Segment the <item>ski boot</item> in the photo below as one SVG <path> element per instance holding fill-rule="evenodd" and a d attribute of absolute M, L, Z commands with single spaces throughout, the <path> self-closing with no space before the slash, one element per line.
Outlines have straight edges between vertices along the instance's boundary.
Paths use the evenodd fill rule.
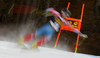
<path fill-rule="evenodd" d="M 18 40 L 18 45 L 20 46 L 24 44 L 24 37 L 20 38 Z"/>

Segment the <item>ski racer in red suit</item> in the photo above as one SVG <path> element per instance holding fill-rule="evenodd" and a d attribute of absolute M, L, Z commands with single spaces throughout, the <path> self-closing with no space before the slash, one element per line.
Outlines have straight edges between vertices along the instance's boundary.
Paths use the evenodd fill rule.
<path fill-rule="evenodd" d="M 31 40 L 41 36 L 44 35 L 44 36 L 45 37 L 41 38 L 34 43 L 31 44 L 33 44 L 32 47 L 37 47 L 44 44 L 52 39 L 52 37 L 54 33 L 59 31 L 61 25 L 65 25 L 72 29 L 74 32 L 78 34 L 82 37 L 87 38 L 87 35 L 83 34 L 75 28 L 71 26 L 69 22 L 63 18 L 66 17 L 70 17 L 70 13 L 71 14 L 69 10 L 63 9 L 61 10 L 61 14 L 58 12 L 53 8 L 50 8 L 46 9 L 46 12 L 50 12 L 46 14 L 46 17 L 49 16 L 53 15 L 54 17 L 54 19 L 49 21 L 49 23 L 47 23 L 39 28 L 40 29 L 37 29 L 35 33 L 31 33 L 27 35 L 26 35 L 18 40 L 19 44 L 22 45 L 23 43 L 27 43 L 27 42 L 31 41 Z"/>

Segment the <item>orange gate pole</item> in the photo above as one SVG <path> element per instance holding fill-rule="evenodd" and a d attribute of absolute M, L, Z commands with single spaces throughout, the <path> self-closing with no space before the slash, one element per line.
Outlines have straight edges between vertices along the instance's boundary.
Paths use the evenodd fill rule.
<path fill-rule="evenodd" d="M 78 29 L 80 32 L 82 20 L 84 8 L 84 4 L 83 3 L 82 10 L 80 20 Z M 76 54 L 77 51 L 79 39 L 79 34 L 78 34 L 76 43 L 75 52 Z"/>
<path fill-rule="evenodd" d="M 58 41 L 61 31 L 61 26 L 60 28 L 56 41 L 54 48 L 56 48 Z M 70 3 L 69 1 L 67 8 L 68 11 L 70 4 Z"/>

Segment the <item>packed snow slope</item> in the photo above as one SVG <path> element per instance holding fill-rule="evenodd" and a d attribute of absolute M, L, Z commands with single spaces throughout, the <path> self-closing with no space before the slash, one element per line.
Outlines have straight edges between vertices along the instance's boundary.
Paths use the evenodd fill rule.
<path fill-rule="evenodd" d="M 0 58 L 100 58 L 99 56 L 88 55 L 84 54 L 75 53 L 64 51 L 51 48 L 43 47 L 39 47 L 36 49 L 32 50 L 26 49 L 22 47 L 19 47 L 17 43 L 4 41 L 0 41 Z"/>

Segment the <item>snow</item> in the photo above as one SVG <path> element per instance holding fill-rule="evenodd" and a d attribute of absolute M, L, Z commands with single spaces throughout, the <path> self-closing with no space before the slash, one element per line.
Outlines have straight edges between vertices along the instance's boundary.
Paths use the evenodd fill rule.
<path fill-rule="evenodd" d="M 4 41 L 0 41 L 0 58 L 100 58 L 99 56 L 88 55 L 84 54 L 75 53 L 64 51 L 51 48 L 43 47 L 38 47 L 37 49 L 31 50 L 23 48 L 18 46 L 17 43 Z"/>

